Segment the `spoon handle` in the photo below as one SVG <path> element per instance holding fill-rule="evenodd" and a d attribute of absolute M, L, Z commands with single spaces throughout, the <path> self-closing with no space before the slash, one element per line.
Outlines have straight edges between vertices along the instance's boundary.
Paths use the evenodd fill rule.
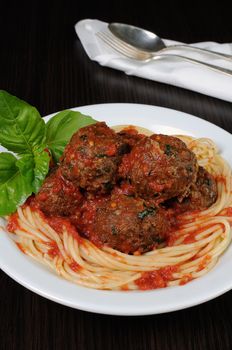
<path fill-rule="evenodd" d="M 228 60 L 232 62 L 232 55 L 225 54 L 217 52 L 210 50 L 205 49 L 194 46 L 187 45 L 183 44 L 176 44 L 178 45 L 174 45 L 168 46 L 160 50 L 160 52 L 162 52 L 174 49 L 174 50 L 180 48 L 185 48 L 192 51 L 196 51 L 202 53 L 210 54 L 211 55 L 219 58 Z"/>
<path fill-rule="evenodd" d="M 225 75 L 232 76 L 232 70 L 231 70 L 214 65 L 203 62 L 195 59 L 189 58 L 185 56 L 178 55 L 172 54 L 163 54 L 159 55 L 155 55 L 150 59 L 162 59 L 162 57 L 167 57 L 181 59 L 181 60 L 196 64 L 207 68 L 214 71 L 221 73 L 224 73 Z"/>

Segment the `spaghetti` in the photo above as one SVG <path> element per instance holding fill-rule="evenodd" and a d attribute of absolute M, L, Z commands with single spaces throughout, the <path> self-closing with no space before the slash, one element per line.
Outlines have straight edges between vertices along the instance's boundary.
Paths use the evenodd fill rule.
<path fill-rule="evenodd" d="M 10 217 L 7 228 L 14 233 L 14 240 L 22 251 L 39 262 L 48 266 L 63 278 L 82 286 L 98 289 L 117 290 L 123 290 L 150 289 L 184 284 L 205 274 L 212 269 L 231 242 L 232 202 L 231 192 L 232 186 L 231 170 L 227 163 L 219 154 L 216 146 L 213 141 L 205 138 L 197 139 L 181 135 L 177 137 L 186 143 L 189 149 L 194 152 L 200 165 L 205 167 L 216 179 L 218 191 L 217 201 L 208 209 L 198 212 L 187 213 L 180 216 L 180 224 L 178 229 L 171 237 L 167 246 L 161 246 L 156 249 L 141 255 L 129 255 L 105 246 L 99 248 L 88 240 L 81 237 L 65 222 L 56 230 L 50 226 L 46 218 L 37 210 L 27 205 L 20 207 L 17 212 Z"/>

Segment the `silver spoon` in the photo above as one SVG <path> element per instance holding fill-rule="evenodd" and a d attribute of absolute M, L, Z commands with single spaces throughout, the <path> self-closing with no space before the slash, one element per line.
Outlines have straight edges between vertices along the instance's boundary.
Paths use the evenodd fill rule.
<path fill-rule="evenodd" d="M 232 56 L 201 48 L 190 46 L 191 45 L 182 44 L 167 46 L 165 44 L 161 38 L 155 34 L 149 31 L 145 30 L 141 28 L 126 24 L 118 23 L 111 23 L 107 26 L 113 34 L 120 39 L 125 42 L 137 48 L 146 52 L 153 53 L 161 53 L 165 51 L 172 50 L 178 48 L 186 48 L 190 50 L 212 55 L 221 58 L 232 61 Z"/>
<path fill-rule="evenodd" d="M 157 53 L 151 53 L 140 50 L 129 44 L 128 44 L 115 36 L 111 33 L 103 32 L 97 32 L 96 35 L 98 37 L 109 46 L 124 56 L 128 57 L 132 59 L 147 62 L 151 60 L 161 60 L 167 58 L 174 60 L 180 61 L 186 61 L 192 63 L 196 65 L 203 66 L 209 69 L 217 72 L 222 73 L 231 77 L 232 75 L 232 70 L 231 70 L 214 65 L 200 61 L 195 59 L 180 55 L 173 54 Z"/>

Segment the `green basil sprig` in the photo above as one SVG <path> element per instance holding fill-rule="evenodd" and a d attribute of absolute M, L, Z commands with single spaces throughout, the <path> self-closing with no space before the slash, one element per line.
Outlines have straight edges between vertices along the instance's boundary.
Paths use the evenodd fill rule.
<path fill-rule="evenodd" d="M 0 90 L 0 144 L 7 150 L 15 154 L 4 152 L 0 153 L 0 216 L 7 215 L 16 211 L 17 207 L 25 202 L 26 199 L 33 193 L 37 193 L 41 186 L 49 170 L 50 157 L 46 149 L 49 150 L 54 161 L 57 162 L 62 154 L 66 145 L 73 134 L 82 127 L 92 124 L 97 122 L 93 118 L 83 115 L 79 112 L 68 110 L 63 111 L 53 116 L 46 125 L 36 108 L 3 90 Z"/>

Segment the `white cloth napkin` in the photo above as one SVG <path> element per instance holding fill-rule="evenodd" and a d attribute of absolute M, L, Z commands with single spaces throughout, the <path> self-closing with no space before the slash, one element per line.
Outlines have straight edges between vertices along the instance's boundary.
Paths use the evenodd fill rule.
<path fill-rule="evenodd" d="M 115 51 L 95 35 L 100 31 L 108 31 L 107 23 L 98 20 L 86 19 L 78 22 L 75 26 L 76 32 L 89 58 L 97 62 L 101 65 L 106 66 L 123 71 L 127 74 L 173 85 L 225 100 L 232 102 L 232 76 L 225 75 L 185 61 L 177 61 L 168 57 L 159 61 L 150 60 L 149 62 L 143 62 L 134 60 L 126 57 Z M 220 66 L 232 70 L 232 62 L 205 54 L 196 53 L 182 48 L 183 49 L 170 50 L 168 54 L 178 54 L 201 60 L 205 62 Z M 200 42 L 192 45 L 215 51 L 232 55 L 232 43 L 225 44 L 221 44 L 213 42 Z M 164 40 L 166 45 L 171 45 L 179 43 L 171 40 Z"/>

